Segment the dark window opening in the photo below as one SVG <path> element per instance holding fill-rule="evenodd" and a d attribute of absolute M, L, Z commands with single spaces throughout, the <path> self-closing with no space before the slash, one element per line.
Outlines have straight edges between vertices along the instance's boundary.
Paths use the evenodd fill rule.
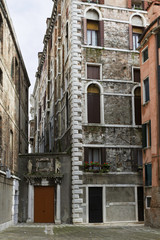
<path fill-rule="evenodd" d="M 87 95 L 88 101 L 88 123 L 100 123 L 100 92 L 98 87 L 94 84 L 93 84 L 88 87 Z"/>
<path fill-rule="evenodd" d="M 151 186 L 152 184 L 152 164 L 146 164 L 145 167 L 145 185 L 147 186 Z"/>
<path fill-rule="evenodd" d="M 138 69 L 134 68 L 133 70 L 134 78 L 134 82 L 136 82 L 140 83 L 140 69 Z"/>
<path fill-rule="evenodd" d="M 147 62 L 148 56 L 148 46 L 142 53 L 143 64 L 146 60 Z"/>
<path fill-rule="evenodd" d="M 149 89 L 149 78 L 147 77 L 144 81 L 144 103 L 148 102 L 150 100 Z"/>
<path fill-rule="evenodd" d="M 149 121 L 149 122 L 142 125 L 142 147 L 145 148 L 150 147 L 151 145 L 151 121 Z"/>
<path fill-rule="evenodd" d="M 141 125 L 141 91 L 140 87 L 138 87 L 135 89 L 134 96 L 135 111 L 135 124 L 137 125 Z"/>

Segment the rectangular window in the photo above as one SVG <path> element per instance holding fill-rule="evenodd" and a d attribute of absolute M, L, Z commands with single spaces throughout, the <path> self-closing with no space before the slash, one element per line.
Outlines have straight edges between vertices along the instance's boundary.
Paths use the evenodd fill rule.
<path fill-rule="evenodd" d="M 96 162 L 100 162 L 98 163 L 102 164 L 106 162 L 106 148 L 89 148 L 85 147 L 84 150 L 84 162 L 89 162 L 87 163 Z"/>
<path fill-rule="evenodd" d="M 151 186 L 152 184 L 152 164 L 146 164 L 145 167 L 145 186 Z"/>
<path fill-rule="evenodd" d="M 150 208 L 151 204 L 151 198 L 152 197 L 148 196 L 146 198 L 146 208 Z"/>
<path fill-rule="evenodd" d="M 100 66 L 91 65 L 87 65 L 87 79 L 100 79 Z"/>
<path fill-rule="evenodd" d="M 144 88 L 143 95 L 144 95 L 143 98 L 144 101 L 143 102 L 145 103 L 149 101 L 150 100 L 149 91 L 149 78 L 147 77 L 143 82 L 143 90 Z"/>
<path fill-rule="evenodd" d="M 150 147 L 151 145 L 151 121 L 147 122 L 149 123 L 142 124 L 142 147 L 145 148 Z"/>
<path fill-rule="evenodd" d="M 143 63 L 147 61 L 148 57 L 148 47 L 144 49 L 142 53 L 142 59 Z"/>
<path fill-rule="evenodd" d="M 142 10 L 143 8 L 142 1 L 140 0 L 134 0 L 130 1 L 132 2 L 132 8 L 135 9 Z"/>
<path fill-rule="evenodd" d="M 98 46 L 98 39 L 99 23 L 97 21 L 87 20 L 87 45 Z"/>
<path fill-rule="evenodd" d="M 140 83 L 140 69 L 134 68 L 133 71 L 134 78 L 134 82 L 136 82 Z"/>

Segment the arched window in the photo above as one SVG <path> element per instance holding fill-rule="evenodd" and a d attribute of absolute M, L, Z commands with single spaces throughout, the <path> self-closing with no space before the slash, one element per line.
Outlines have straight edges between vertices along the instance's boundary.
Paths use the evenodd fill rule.
<path fill-rule="evenodd" d="M 87 101 L 88 105 L 87 103 L 88 109 L 88 123 L 100 123 L 100 92 L 99 88 L 96 84 L 92 84 L 88 87 L 87 92 Z"/>
<path fill-rule="evenodd" d="M 135 114 L 135 124 L 137 125 L 141 125 L 141 88 L 139 87 L 137 87 L 134 92 L 134 100 Z"/>
<path fill-rule="evenodd" d="M 134 15 L 131 20 L 131 23 L 129 27 L 130 41 L 130 49 L 136 50 L 139 46 L 139 42 L 138 42 L 140 37 L 144 30 L 144 25 L 142 17 L 138 15 Z"/>
<path fill-rule="evenodd" d="M 0 15 L 0 50 L 2 54 L 3 52 L 3 20 L 1 14 Z"/>
<path fill-rule="evenodd" d="M 104 46 L 104 22 L 102 21 L 100 21 L 98 12 L 94 9 L 89 9 L 86 14 L 86 18 L 84 18 L 84 43 L 88 45 L 95 46 Z"/>

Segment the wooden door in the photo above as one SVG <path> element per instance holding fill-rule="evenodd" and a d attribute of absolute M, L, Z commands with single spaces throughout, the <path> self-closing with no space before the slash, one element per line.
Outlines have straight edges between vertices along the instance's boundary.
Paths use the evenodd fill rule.
<path fill-rule="evenodd" d="M 53 223 L 54 221 L 54 187 L 34 187 L 34 222 L 39 223 Z"/>
<path fill-rule="evenodd" d="M 103 222 L 102 205 L 102 188 L 100 187 L 90 187 L 89 190 L 89 223 L 99 223 Z"/>

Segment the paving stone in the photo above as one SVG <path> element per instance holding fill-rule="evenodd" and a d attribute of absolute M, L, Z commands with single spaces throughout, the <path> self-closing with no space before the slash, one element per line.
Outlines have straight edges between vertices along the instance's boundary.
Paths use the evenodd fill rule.
<path fill-rule="evenodd" d="M 154 229 L 137 224 L 128 226 L 126 225 L 115 226 L 113 225 L 74 225 L 58 225 L 60 226 L 49 224 L 20 224 L 13 227 L 9 228 L 4 231 L 0 232 L 0 240 L 83 240 L 140 240 L 160 240 L 160 229 Z"/>

